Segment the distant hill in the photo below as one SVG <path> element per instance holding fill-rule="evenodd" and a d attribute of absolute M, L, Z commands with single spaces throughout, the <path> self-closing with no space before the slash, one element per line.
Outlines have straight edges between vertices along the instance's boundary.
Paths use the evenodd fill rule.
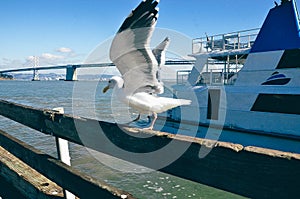
<path fill-rule="evenodd" d="M 102 81 L 106 81 L 112 77 L 114 75 L 103 74 L 99 74 L 97 75 L 78 75 L 78 80 L 91 80 Z"/>
<path fill-rule="evenodd" d="M 5 74 L 0 74 L 0 80 L 14 79 L 15 80 L 30 80 L 33 78 L 33 74 L 31 73 L 15 73 L 11 75 Z M 101 81 L 106 81 L 112 77 L 114 75 L 102 74 L 97 74 L 95 75 L 78 75 L 78 80 L 84 80 Z M 43 74 L 39 74 L 39 79 L 43 81 L 44 80 L 64 80 L 65 78 L 65 74 L 47 73 L 48 74 L 41 73 Z"/>
<path fill-rule="evenodd" d="M 13 78 L 13 76 L 11 75 L 5 74 L 1 74 L 0 72 L 0 80 L 12 80 Z"/>
<path fill-rule="evenodd" d="M 61 74 L 51 73 L 47 73 L 49 74 L 39 74 L 39 79 L 42 80 L 55 80 L 64 79 L 65 77 L 65 75 Z M 13 74 L 13 76 L 15 80 L 31 80 L 33 78 L 33 74 L 31 73 L 17 73 Z"/>

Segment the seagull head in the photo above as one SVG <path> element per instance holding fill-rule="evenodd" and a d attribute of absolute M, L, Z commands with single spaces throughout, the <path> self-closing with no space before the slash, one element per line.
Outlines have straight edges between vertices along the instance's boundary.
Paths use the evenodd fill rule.
<path fill-rule="evenodd" d="M 107 91 L 107 90 L 115 88 L 115 87 L 120 89 L 121 88 L 122 88 L 124 84 L 124 80 L 121 77 L 117 76 L 113 76 L 113 77 L 109 79 L 108 84 L 103 90 L 103 93 L 106 93 Z"/>

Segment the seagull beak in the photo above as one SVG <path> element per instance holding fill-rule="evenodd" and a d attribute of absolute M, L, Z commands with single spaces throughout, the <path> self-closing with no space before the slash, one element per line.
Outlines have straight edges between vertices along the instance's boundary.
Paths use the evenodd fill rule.
<path fill-rule="evenodd" d="M 103 93 L 106 93 L 109 88 L 109 86 L 107 86 L 103 89 Z"/>

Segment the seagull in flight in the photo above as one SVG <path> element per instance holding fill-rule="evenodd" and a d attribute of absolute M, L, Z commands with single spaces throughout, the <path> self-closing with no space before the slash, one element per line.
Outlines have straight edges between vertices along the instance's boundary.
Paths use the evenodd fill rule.
<path fill-rule="evenodd" d="M 108 81 L 108 85 L 103 90 L 103 94 L 109 89 L 113 89 L 116 97 L 122 102 L 128 105 L 139 112 L 139 116 L 135 121 L 139 119 L 141 114 L 153 115 L 153 119 L 148 129 L 152 130 L 158 114 L 178 106 L 191 104 L 190 100 L 161 97 L 157 96 L 157 94 L 162 94 L 164 90 L 163 84 L 160 79 L 159 70 L 161 66 L 165 64 L 165 52 L 170 41 L 168 37 L 158 45 L 155 49 L 151 50 L 150 45 L 151 38 L 158 18 L 158 10 L 157 6 L 160 0 L 143 0 L 130 14 L 124 21 L 114 38 L 111 45 L 110 52 L 110 58 L 120 72 L 123 77 L 114 76 Z"/>

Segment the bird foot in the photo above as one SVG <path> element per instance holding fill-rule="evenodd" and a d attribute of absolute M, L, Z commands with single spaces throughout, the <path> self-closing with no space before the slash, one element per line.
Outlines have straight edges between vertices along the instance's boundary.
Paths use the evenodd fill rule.
<path fill-rule="evenodd" d="M 153 119 L 149 127 L 147 128 L 143 128 L 143 130 L 153 130 L 154 124 L 157 118 L 157 114 L 155 113 L 153 113 Z M 150 116 L 148 116 L 149 122 L 151 120 Z"/>
<path fill-rule="evenodd" d="M 149 126 L 151 127 L 144 128 L 141 130 L 153 130 L 153 126 Z"/>
<path fill-rule="evenodd" d="M 139 114 L 136 119 L 133 120 L 124 124 L 129 125 L 131 124 L 139 121 L 140 119 L 140 114 Z"/>
<path fill-rule="evenodd" d="M 139 120 L 141 119 L 140 114 L 136 119 L 130 122 L 126 123 L 126 125 L 131 125 L 129 124 L 135 123 L 135 126 L 140 127 L 144 127 L 149 125 L 150 123 L 151 125 L 151 120 L 150 116 L 147 116 L 148 121 L 143 120 Z M 148 127 L 147 129 L 149 130 Z M 151 128 L 150 130 L 152 130 Z"/>

